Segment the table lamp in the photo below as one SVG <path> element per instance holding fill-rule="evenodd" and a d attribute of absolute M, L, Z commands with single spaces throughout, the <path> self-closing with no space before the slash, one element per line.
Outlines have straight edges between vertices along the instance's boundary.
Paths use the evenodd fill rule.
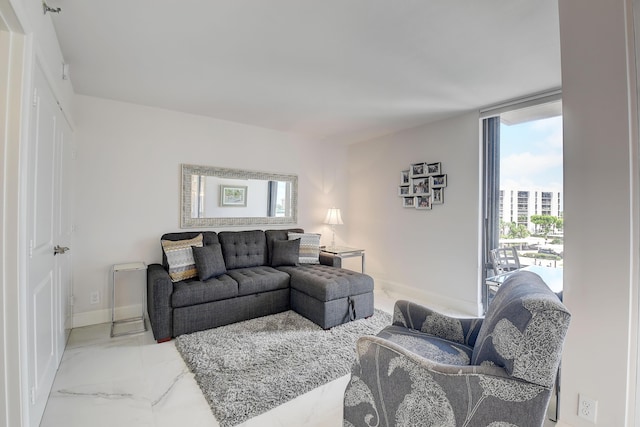
<path fill-rule="evenodd" d="M 341 215 L 340 209 L 333 207 L 329 209 L 326 217 L 324 223 L 331 225 L 332 233 L 332 238 L 331 247 L 335 247 L 335 225 L 342 225 L 343 223 Z"/>

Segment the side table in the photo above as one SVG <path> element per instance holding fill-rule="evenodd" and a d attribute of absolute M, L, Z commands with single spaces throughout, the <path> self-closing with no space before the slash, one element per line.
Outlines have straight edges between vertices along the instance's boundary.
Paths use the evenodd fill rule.
<path fill-rule="evenodd" d="M 112 285 L 111 324 L 111 331 L 110 336 L 113 337 L 124 335 L 128 335 L 147 331 L 147 327 L 145 319 L 146 294 L 144 284 L 142 288 L 141 312 L 140 316 L 136 316 L 124 319 L 115 319 L 116 283 L 116 279 L 117 273 L 146 270 L 148 266 L 143 262 L 131 262 L 133 263 L 116 264 L 112 266 Z M 126 324 L 130 324 L 140 322 L 142 327 L 136 329 L 126 330 L 122 332 L 115 332 L 116 325 Z"/>
<path fill-rule="evenodd" d="M 365 274 L 365 250 L 343 246 L 324 246 L 326 247 L 321 247 L 321 251 L 332 255 L 342 259 L 353 257 L 361 257 L 361 272 Z"/>

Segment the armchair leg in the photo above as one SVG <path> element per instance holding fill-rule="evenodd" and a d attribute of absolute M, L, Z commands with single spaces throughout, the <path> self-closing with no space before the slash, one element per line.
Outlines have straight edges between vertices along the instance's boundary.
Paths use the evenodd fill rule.
<path fill-rule="evenodd" d="M 165 337 L 167 338 L 158 339 L 157 342 L 158 344 L 166 342 L 171 341 L 172 338 L 170 337 Z"/>

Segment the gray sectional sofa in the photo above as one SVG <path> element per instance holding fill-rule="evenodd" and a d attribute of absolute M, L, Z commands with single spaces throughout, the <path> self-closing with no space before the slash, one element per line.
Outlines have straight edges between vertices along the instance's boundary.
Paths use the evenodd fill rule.
<path fill-rule="evenodd" d="M 304 233 L 302 229 L 282 230 L 225 231 L 217 233 L 212 231 L 168 233 L 162 236 L 161 241 L 177 242 L 202 237 L 202 248 L 193 248 L 193 255 L 199 262 L 198 277 L 173 282 L 169 274 L 169 263 L 164 250 L 162 264 L 150 264 L 147 271 L 147 309 L 155 340 L 162 342 L 183 334 L 216 327 L 292 309 L 326 329 L 353 320 L 373 315 L 373 279 L 368 275 L 340 268 L 340 259 L 320 253 L 319 264 L 300 264 L 292 261 L 292 243 L 288 233 Z"/>

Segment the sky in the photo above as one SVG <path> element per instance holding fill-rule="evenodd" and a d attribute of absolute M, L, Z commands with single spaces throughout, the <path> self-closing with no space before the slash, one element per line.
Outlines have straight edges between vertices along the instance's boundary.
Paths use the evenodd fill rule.
<path fill-rule="evenodd" d="M 519 188 L 534 187 L 550 191 L 562 191 L 563 182 L 562 163 L 562 116 L 545 119 L 508 126 L 501 123 L 500 133 L 501 179 L 500 188 L 512 187 Z"/>

